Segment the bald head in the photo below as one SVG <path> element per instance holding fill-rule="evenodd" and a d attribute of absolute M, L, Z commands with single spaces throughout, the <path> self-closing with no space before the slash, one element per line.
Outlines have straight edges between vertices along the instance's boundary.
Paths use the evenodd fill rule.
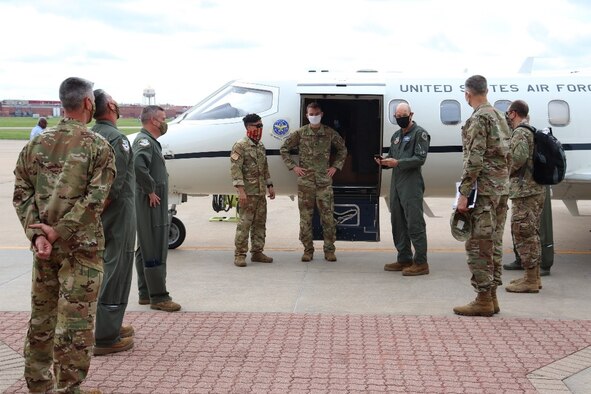
<path fill-rule="evenodd" d="M 411 113 L 411 109 L 409 104 L 405 102 L 402 102 L 397 105 L 395 112 L 395 117 L 405 116 L 409 116 Z"/>

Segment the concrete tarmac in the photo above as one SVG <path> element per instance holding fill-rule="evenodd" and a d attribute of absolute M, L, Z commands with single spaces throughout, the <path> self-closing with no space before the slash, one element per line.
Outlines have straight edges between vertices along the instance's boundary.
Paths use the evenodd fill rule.
<path fill-rule="evenodd" d="M 395 260 L 388 209 L 384 201 L 380 203 L 381 242 L 336 242 L 338 262 L 327 262 L 323 258 L 321 241 L 316 243 L 316 253 L 312 262 L 300 262 L 302 249 L 298 239 L 298 204 L 285 195 L 268 203 L 267 239 L 265 253 L 275 258 L 272 264 L 250 263 L 244 269 L 233 266 L 234 223 L 209 220 L 214 215 L 232 215 L 234 211 L 215 213 L 211 208 L 211 197 L 195 197 L 178 207 L 178 217 L 187 227 L 187 238 L 180 248 L 169 251 L 167 285 L 173 299 L 181 304 L 185 313 L 167 314 L 138 305 L 135 276 L 128 308 L 135 326 L 145 319 L 171 319 L 222 315 L 226 317 L 261 316 L 303 318 L 326 316 L 334 319 L 365 318 L 369 316 L 391 319 L 441 319 L 453 322 L 471 320 L 477 322 L 503 321 L 507 324 L 526 321 L 541 326 L 570 321 L 582 330 L 574 346 L 556 353 L 556 357 L 543 364 L 536 364 L 518 375 L 530 380 L 506 386 L 507 390 L 542 392 L 555 384 L 571 392 L 587 392 L 591 378 L 591 354 L 587 355 L 591 341 L 591 293 L 588 285 L 591 274 L 591 201 L 580 202 L 581 217 L 572 217 L 560 201 L 553 200 L 553 216 L 556 254 L 551 276 L 543 278 L 543 288 L 539 294 L 510 294 L 499 288 L 500 313 L 492 318 L 455 317 L 451 308 L 474 299 L 463 245 L 452 238 L 449 228 L 452 198 L 427 198 L 426 202 L 437 217 L 427 218 L 430 275 L 417 277 L 404 277 L 397 273 L 383 271 L 383 265 Z M 0 235 L 0 318 L 16 319 L 13 327 L 22 327 L 9 338 L 0 333 L 0 346 L 2 341 L 18 353 L 23 347 L 13 340 L 15 335 L 23 338 L 30 298 L 31 252 L 12 205 L 13 169 L 19 151 L 26 141 L 0 141 L 0 214 L 3 219 Z M 346 385 L 277 386 L 275 391 L 272 385 L 263 390 L 261 386 L 225 386 L 228 392 L 281 392 L 280 386 L 291 392 L 322 392 L 331 390 L 355 392 L 353 382 Z M 571 363 L 570 372 L 559 379 L 543 377 L 541 387 L 534 382 L 540 369 L 559 361 L 569 363 L 568 356 L 584 357 L 585 363 Z M 395 387 L 417 392 L 454 392 L 451 386 L 430 387 L 426 378 L 420 386 L 394 383 L 371 386 L 378 391 Z M 116 390 L 91 374 L 90 381 L 112 392 L 159 392 L 157 383 L 148 391 L 142 391 L 139 384 L 124 390 L 119 386 Z M 197 383 L 186 391 L 178 384 L 169 392 L 217 392 L 215 382 L 206 390 Z M 504 262 L 512 261 L 510 230 L 506 225 Z M 18 380 L 7 392 L 22 392 L 24 381 L 17 376 L 5 378 L 5 373 L 0 380 L 0 391 L 4 379 Z M 505 271 L 504 283 L 523 275 L 521 271 Z M 468 383 L 459 386 L 465 392 L 470 392 Z M 480 386 L 485 391 L 502 386 Z M 100 358 L 102 367 L 109 368 L 104 362 L 109 358 Z M 557 335 L 567 335 L 558 329 Z M 365 390 L 371 387 L 365 380 Z"/>

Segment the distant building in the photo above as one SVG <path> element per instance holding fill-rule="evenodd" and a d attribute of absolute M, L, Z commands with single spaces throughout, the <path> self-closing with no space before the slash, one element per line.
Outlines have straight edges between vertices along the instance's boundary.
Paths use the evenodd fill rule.
<path fill-rule="evenodd" d="M 63 115 L 63 109 L 60 101 L 44 100 L 2 100 L 0 103 L 0 116 L 5 117 L 30 117 L 34 116 L 53 117 L 59 117 Z M 145 106 L 141 104 L 119 104 L 121 117 L 130 118 L 139 118 L 142 108 Z M 168 118 L 177 117 L 191 107 L 189 106 L 181 106 L 166 104 L 160 104 L 166 111 Z"/>

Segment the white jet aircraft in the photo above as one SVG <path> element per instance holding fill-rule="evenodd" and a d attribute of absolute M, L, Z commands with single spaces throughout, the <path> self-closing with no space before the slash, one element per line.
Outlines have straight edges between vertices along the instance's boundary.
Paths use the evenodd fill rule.
<path fill-rule="evenodd" d="M 455 185 L 462 172 L 462 147 L 460 128 L 473 111 L 465 101 L 463 85 L 468 75 L 453 77 L 427 77 L 369 71 L 343 74 L 319 71 L 307 73 L 302 79 L 284 80 L 232 81 L 171 122 L 168 133 L 160 138 L 169 174 L 169 199 L 172 215 L 176 214 L 176 206 L 192 195 L 235 194 L 230 177 L 230 151 L 233 143 L 245 135 L 242 117 L 249 113 L 261 115 L 264 126 L 262 140 L 267 150 L 270 171 L 277 195 L 297 195 L 296 174 L 288 171 L 279 154 L 279 148 L 290 133 L 306 123 L 305 112 L 307 104 L 313 101 L 319 102 L 324 112 L 323 123 L 337 130 L 346 141 L 348 155 L 344 167 L 334 176 L 335 214 L 338 222 L 337 238 L 343 240 L 379 240 L 379 197 L 389 198 L 391 171 L 378 168 L 373 159 L 375 154 L 387 153 L 393 133 L 398 129 L 394 117 L 396 105 L 404 100 L 411 105 L 415 121 L 431 134 L 430 150 L 423 172 L 426 187 L 425 196 L 441 197 L 455 195 Z M 550 125 L 567 152 L 567 173 L 563 182 L 553 187 L 553 199 L 562 199 L 573 215 L 578 215 L 577 200 L 591 200 L 591 133 L 585 130 L 591 123 L 591 76 L 587 73 L 571 73 L 538 75 L 486 76 L 489 84 L 489 102 L 504 112 L 512 100 L 523 99 L 530 105 L 531 124 L 540 129 Z M 185 238 L 185 230 L 180 219 L 172 217 L 170 247 L 178 247 Z M 426 214 L 433 215 L 427 206 Z"/>

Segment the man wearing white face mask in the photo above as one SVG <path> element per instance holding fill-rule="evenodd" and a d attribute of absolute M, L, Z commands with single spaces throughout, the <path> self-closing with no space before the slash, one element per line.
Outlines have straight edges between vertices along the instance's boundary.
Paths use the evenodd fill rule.
<path fill-rule="evenodd" d="M 300 231 L 299 238 L 304 247 L 304 253 L 301 260 L 307 263 L 313 259 L 314 248 L 313 243 L 312 223 L 314 207 L 318 209 L 323 230 L 324 244 L 324 256 L 327 261 L 336 261 L 335 251 L 336 229 L 334 217 L 334 204 L 332 184 L 332 178 L 336 171 L 342 169 L 347 153 L 344 140 L 335 130 L 320 123 L 323 113 L 319 103 L 313 102 L 307 105 L 307 117 L 310 123 L 295 131 L 286 139 L 280 150 L 282 158 L 289 169 L 294 171 L 298 178 L 298 205 L 300 213 Z M 299 148 L 299 164 L 290 157 L 290 149 Z M 334 148 L 336 152 L 332 163 L 330 163 L 331 148 Z"/>

